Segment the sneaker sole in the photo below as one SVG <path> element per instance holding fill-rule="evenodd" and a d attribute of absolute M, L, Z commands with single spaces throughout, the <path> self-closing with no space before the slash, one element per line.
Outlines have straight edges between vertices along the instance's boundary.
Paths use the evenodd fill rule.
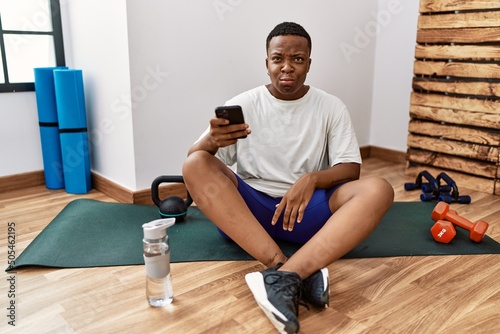
<path fill-rule="evenodd" d="M 285 316 L 277 309 L 271 304 L 267 298 L 267 294 L 264 283 L 263 275 L 259 272 L 249 273 L 250 274 L 245 275 L 246 282 L 259 306 L 263 311 L 279 332 L 283 334 L 287 334 L 296 333 L 296 331 L 287 331 L 285 323 L 287 320 Z"/>

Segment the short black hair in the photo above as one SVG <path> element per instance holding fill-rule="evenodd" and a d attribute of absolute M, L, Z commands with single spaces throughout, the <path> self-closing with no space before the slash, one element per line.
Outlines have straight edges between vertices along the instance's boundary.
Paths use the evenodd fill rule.
<path fill-rule="evenodd" d="M 267 53 L 271 39 L 274 37 L 286 35 L 291 35 L 300 36 L 306 38 L 308 43 L 309 51 L 311 54 L 312 46 L 312 42 L 310 36 L 304 28 L 300 25 L 296 23 L 292 22 L 284 22 L 277 25 L 269 34 L 266 40 L 266 53 Z"/>

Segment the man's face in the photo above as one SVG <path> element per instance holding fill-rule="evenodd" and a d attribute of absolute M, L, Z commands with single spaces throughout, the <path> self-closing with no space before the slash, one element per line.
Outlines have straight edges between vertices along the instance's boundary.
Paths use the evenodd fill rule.
<path fill-rule="evenodd" d="M 311 63 L 310 52 L 306 38 L 299 36 L 292 35 L 274 36 L 270 41 L 267 52 L 266 65 L 272 83 L 268 87 L 272 95 L 279 99 L 286 100 L 294 100 L 300 98 L 307 92 L 307 88 L 304 84 Z"/>

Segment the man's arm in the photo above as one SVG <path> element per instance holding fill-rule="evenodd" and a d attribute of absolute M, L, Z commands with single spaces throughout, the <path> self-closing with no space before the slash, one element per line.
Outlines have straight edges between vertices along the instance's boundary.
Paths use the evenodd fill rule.
<path fill-rule="evenodd" d="M 207 133 L 206 135 L 192 145 L 188 151 L 188 156 L 192 153 L 196 151 L 200 151 L 201 150 L 206 151 L 213 155 L 217 153 L 219 147 L 215 145 L 215 144 L 211 139 L 210 133 Z"/>
<path fill-rule="evenodd" d="M 272 224 L 275 225 L 283 211 L 283 228 L 292 232 L 295 222 L 300 223 L 303 217 L 304 212 L 312 196 L 315 189 L 327 189 L 344 182 L 351 181 L 359 179 L 360 173 L 360 164 L 356 163 L 341 163 L 324 170 L 305 174 L 298 179 L 289 189 L 281 201 L 276 207 L 275 213 L 272 219 Z"/>
<path fill-rule="evenodd" d="M 194 144 L 191 147 L 188 152 L 188 156 L 193 152 L 201 150 L 208 152 L 213 155 L 217 154 L 218 149 L 224 147 L 231 145 L 237 142 L 238 138 L 249 134 L 252 132 L 248 128 L 248 124 L 239 124 L 229 125 L 229 120 L 222 118 L 213 117 L 215 118 L 210 119 L 210 128 L 207 134 Z"/>
<path fill-rule="evenodd" d="M 359 179 L 360 175 L 360 164 L 356 163 L 341 163 L 327 169 L 306 174 L 304 177 L 309 178 L 310 182 L 314 185 L 314 189 L 328 189 L 338 184 Z"/>

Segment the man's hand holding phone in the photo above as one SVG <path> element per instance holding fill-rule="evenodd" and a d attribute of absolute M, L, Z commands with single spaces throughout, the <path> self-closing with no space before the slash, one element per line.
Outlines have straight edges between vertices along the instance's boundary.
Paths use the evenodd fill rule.
<path fill-rule="evenodd" d="M 248 126 L 245 122 L 241 106 L 223 106 L 215 108 L 216 119 L 211 122 L 211 135 L 217 143 L 219 147 L 227 146 L 235 143 L 239 139 L 246 138 L 251 131 L 248 128 Z"/>

